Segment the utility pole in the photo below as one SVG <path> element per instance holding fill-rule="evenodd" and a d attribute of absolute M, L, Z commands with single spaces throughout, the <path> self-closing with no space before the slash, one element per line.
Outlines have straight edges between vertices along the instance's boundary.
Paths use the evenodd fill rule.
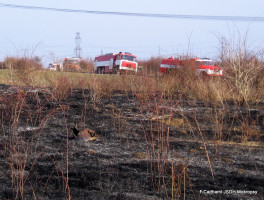
<path fill-rule="evenodd" d="M 76 35 L 75 40 L 76 46 L 74 50 L 75 52 L 75 57 L 80 58 L 81 58 L 81 50 L 82 50 L 80 45 L 81 41 L 80 32 L 77 32 Z"/>

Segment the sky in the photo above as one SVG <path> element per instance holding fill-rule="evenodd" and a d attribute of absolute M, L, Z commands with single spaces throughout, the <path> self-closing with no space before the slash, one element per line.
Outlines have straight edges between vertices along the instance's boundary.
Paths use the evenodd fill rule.
<path fill-rule="evenodd" d="M 44 65 L 68 57 L 75 57 L 74 49 L 76 45 L 75 41 L 76 33 L 79 32 L 81 37 L 80 44 L 82 49 L 81 55 L 84 59 L 89 58 L 94 58 L 102 53 L 116 53 L 122 51 L 131 52 L 140 59 L 147 59 L 153 56 L 160 56 L 167 57 L 184 55 L 188 53 L 196 57 L 203 57 L 216 58 L 219 54 L 221 37 L 229 38 L 228 39 L 248 34 L 248 42 L 252 48 L 262 48 L 264 41 L 264 21 L 260 21 L 212 20 L 208 19 L 204 20 L 192 18 L 193 19 L 148 17 L 70 12 L 62 12 L 46 10 L 14 8 L 0 6 L 0 60 L 4 60 L 8 56 L 37 56 L 41 58 Z M 260 17 L 264 18 L 264 0 L 189 0 L 184 1 L 174 0 L 135 0 L 131 1 L 113 0 L 98 0 L 94 1 L 86 0 L 0 0 L 0 4 L 8 4 L 52 8 L 78 10 L 133 13 L 185 15 L 228 16 Z"/>

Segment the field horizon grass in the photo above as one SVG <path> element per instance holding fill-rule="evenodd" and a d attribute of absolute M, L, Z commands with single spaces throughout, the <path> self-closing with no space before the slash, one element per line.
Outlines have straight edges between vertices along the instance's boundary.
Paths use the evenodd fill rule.
<path fill-rule="evenodd" d="M 58 90 L 79 88 L 84 89 L 84 88 L 93 90 L 102 95 L 105 93 L 107 95 L 111 95 L 110 93 L 115 90 L 126 91 L 134 91 L 139 90 L 143 93 L 150 86 L 157 91 L 165 93 L 170 96 L 174 93 L 179 93 L 194 98 L 211 101 L 223 103 L 223 101 L 234 101 L 239 104 L 251 103 L 259 103 L 264 101 L 264 78 L 260 72 L 264 72 L 264 71 L 256 70 L 255 74 L 251 75 L 245 73 L 247 77 L 242 80 L 237 80 L 236 75 L 231 78 L 229 73 L 224 72 L 224 77 L 208 77 L 208 79 L 199 78 L 189 74 L 182 74 L 181 71 L 172 75 L 167 75 L 159 74 L 155 76 L 148 76 L 146 73 L 142 74 L 143 73 L 132 75 L 102 75 L 74 72 L 58 72 L 46 70 L 35 70 L 25 74 L 21 73 L 21 70 L 0 69 L 0 83 L 15 86 L 21 86 L 51 88 Z M 241 79 L 244 74 L 237 76 Z M 228 72 L 228 67 L 224 69 Z"/>

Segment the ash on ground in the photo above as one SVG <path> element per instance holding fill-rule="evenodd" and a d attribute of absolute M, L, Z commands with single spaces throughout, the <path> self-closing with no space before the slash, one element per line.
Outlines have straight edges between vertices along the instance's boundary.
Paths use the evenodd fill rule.
<path fill-rule="evenodd" d="M 264 171 L 263 120 L 264 114 L 261 110 L 261 105 L 249 107 L 238 107 L 230 103 L 219 107 L 210 103 L 190 99 L 177 94 L 170 98 L 164 98 L 158 93 L 145 99 L 129 92 L 114 91 L 110 96 L 97 96 L 89 90 L 73 90 L 63 97 L 49 89 L 14 88 L 1 84 L 1 97 L 0 101 L 1 119 L 1 142 L 0 199 L 156 199 L 263 199 Z M 77 123 L 79 129 L 89 128 L 95 130 L 99 137 L 94 141 L 79 140 L 74 138 L 71 129 Z"/>

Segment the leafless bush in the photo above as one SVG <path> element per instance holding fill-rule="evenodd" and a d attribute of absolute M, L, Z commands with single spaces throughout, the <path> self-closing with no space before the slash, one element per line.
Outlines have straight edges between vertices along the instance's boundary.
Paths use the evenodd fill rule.
<path fill-rule="evenodd" d="M 146 75 L 158 75 L 161 62 L 162 58 L 160 57 L 151 57 L 150 59 L 140 60 L 138 62 L 139 67 L 142 67 L 142 72 L 140 72 Z"/>
<path fill-rule="evenodd" d="M 0 69 L 7 69 L 6 63 L 2 61 L 0 61 Z"/>
<path fill-rule="evenodd" d="M 88 85 L 93 97 L 92 98 L 97 101 L 100 97 L 105 96 L 111 98 L 112 92 L 116 90 L 120 90 L 122 87 L 119 77 L 117 76 L 110 75 L 98 76 L 94 74 L 92 74 L 92 79 L 90 80 Z"/>
<path fill-rule="evenodd" d="M 68 76 L 62 75 L 53 80 L 53 81 L 52 85 L 54 93 L 56 99 L 60 100 L 65 99 L 67 98 L 70 92 L 72 92 L 73 87 L 73 83 Z"/>
<path fill-rule="evenodd" d="M 92 73 L 94 69 L 94 65 L 93 60 L 92 58 L 89 58 L 85 60 L 84 59 L 80 61 L 80 67 L 82 72 L 88 72 Z"/>
<path fill-rule="evenodd" d="M 251 100 L 256 100 L 260 94 L 256 93 L 256 88 L 258 88 L 261 81 L 261 77 L 259 76 L 263 71 L 263 62 L 262 60 L 264 56 L 261 51 L 255 50 L 250 50 L 247 39 L 247 35 L 244 38 L 238 37 L 237 41 L 232 38 L 229 40 L 223 37 L 221 39 L 221 52 L 220 57 L 222 65 L 225 71 L 225 76 L 227 80 L 230 91 L 234 95 L 234 99 L 236 99 L 241 105 L 246 104 Z"/>
<path fill-rule="evenodd" d="M 41 63 L 41 59 L 38 57 L 31 58 L 27 57 L 8 57 L 6 58 L 5 59 L 4 64 L 10 71 L 15 73 L 15 74 L 19 80 L 21 82 L 25 85 L 30 86 L 28 85 L 32 85 L 34 78 L 34 74 L 32 73 L 43 68 Z"/>
<path fill-rule="evenodd" d="M 41 59 L 38 57 L 31 58 L 25 57 L 6 57 L 4 63 L 8 66 L 12 65 L 12 68 L 18 70 L 38 70 L 42 69 Z"/>

